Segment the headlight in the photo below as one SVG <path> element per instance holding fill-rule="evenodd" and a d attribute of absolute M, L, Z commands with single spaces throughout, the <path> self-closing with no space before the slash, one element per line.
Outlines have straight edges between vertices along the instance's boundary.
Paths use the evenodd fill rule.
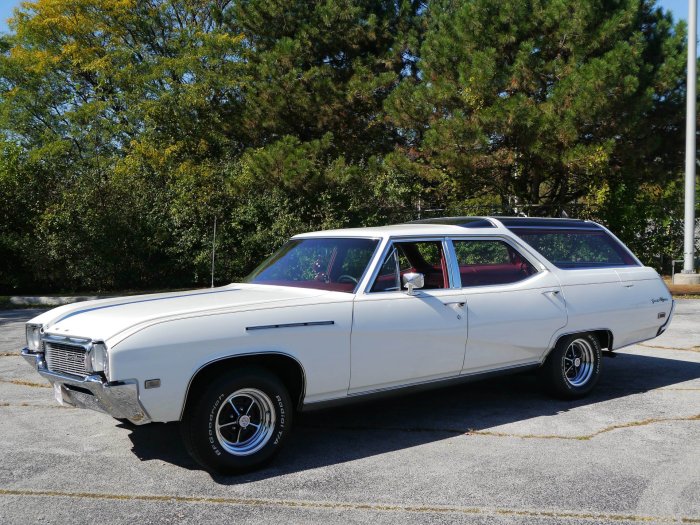
<path fill-rule="evenodd" d="M 41 344 L 41 325 L 36 325 L 26 324 L 26 340 L 27 346 L 30 351 L 36 352 L 40 350 Z"/>
<path fill-rule="evenodd" d="M 106 345 L 103 343 L 94 343 L 90 352 L 90 364 L 93 372 L 104 372 L 107 376 L 109 371 L 108 364 L 108 353 Z"/>

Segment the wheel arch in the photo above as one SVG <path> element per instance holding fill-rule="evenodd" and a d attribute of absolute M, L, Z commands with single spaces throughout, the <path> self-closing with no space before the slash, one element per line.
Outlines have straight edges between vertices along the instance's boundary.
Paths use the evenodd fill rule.
<path fill-rule="evenodd" d="M 180 415 L 181 421 L 189 403 L 215 378 L 237 368 L 251 366 L 263 368 L 278 376 L 287 389 L 293 402 L 297 408 L 301 407 L 305 395 L 306 383 L 306 375 L 302 364 L 296 358 L 281 352 L 271 351 L 222 357 L 212 360 L 202 365 L 191 377 L 186 390 L 183 404 Z"/>
<path fill-rule="evenodd" d="M 596 330 L 592 330 L 588 332 L 593 334 L 597 338 L 602 349 L 606 349 L 611 352 L 613 351 L 613 334 L 611 330 L 607 329 L 600 329 Z"/>
<path fill-rule="evenodd" d="M 542 363 L 556 347 L 561 339 L 574 335 L 592 334 L 596 337 L 602 349 L 606 349 L 612 352 L 613 350 L 613 334 L 611 330 L 606 328 L 596 328 L 598 329 L 577 330 L 560 334 L 555 338 L 554 342 L 544 356 Z"/>

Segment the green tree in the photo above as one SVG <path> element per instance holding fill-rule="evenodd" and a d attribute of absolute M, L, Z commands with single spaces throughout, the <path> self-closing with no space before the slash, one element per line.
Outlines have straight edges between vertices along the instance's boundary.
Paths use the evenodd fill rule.
<path fill-rule="evenodd" d="M 236 156 L 243 148 L 236 117 L 240 112 L 240 55 L 242 37 L 232 29 L 226 13 L 227 3 L 198 0 L 167 1 L 105 0 L 40 0 L 23 3 L 10 26 L 15 32 L 4 39 L 4 53 L 0 61 L 0 123 L 7 141 L 19 147 L 27 164 L 12 173 L 15 178 L 35 169 L 51 172 L 51 184 L 44 184 L 40 205 L 30 219 L 32 235 L 27 239 L 38 248 L 21 247 L 25 253 L 31 252 L 32 283 L 38 285 L 44 275 L 51 285 L 68 289 L 171 286 L 196 281 L 196 258 L 192 254 L 203 245 L 202 231 L 192 232 L 211 220 L 210 205 L 222 186 L 215 175 L 218 166 Z"/>
<path fill-rule="evenodd" d="M 664 230 L 649 228 L 675 200 L 681 187 L 670 183 L 682 164 L 683 30 L 649 0 L 577 2 L 570 0 L 434 0 L 349 0 L 312 2 L 297 0 L 37 0 L 22 2 L 0 46 L 0 290 L 12 291 L 183 287 L 208 283 L 213 220 L 218 219 L 217 283 L 238 279 L 289 236 L 303 230 L 393 222 L 415 218 L 418 209 L 440 207 L 445 213 L 484 212 L 500 209 L 552 214 L 572 203 L 590 203 L 626 240 L 657 247 Z M 621 206 L 640 187 L 635 206 Z"/>
<path fill-rule="evenodd" d="M 503 208 L 535 214 L 555 214 L 599 188 L 602 183 L 631 185 L 667 180 L 678 173 L 682 136 L 685 27 L 673 28 L 670 16 L 656 8 L 653 1 L 624 0 L 600 2 L 521 0 L 503 2 L 438 0 L 429 4 L 427 33 L 420 51 L 421 79 L 406 78 L 391 96 L 385 108 L 405 139 L 400 151 L 427 180 L 437 180 L 445 191 L 436 193 L 445 202 L 462 196 L 497 195 Z"/>
<path fill-rule="evenodd" d="M 14 272 L 0 287 L 34 286 L 70 289 L 176 286 L 207 282 L 212 220 L 218 216 L 222 241 L 231 251 L 222 254 L 223 278 L 241 277 L 254 261 L 296 230 L 361 221 L 370 204 L 354 191 L 355 185 L 371 195 L 373 181 L 366 181 L 360 166 L 377 165 L 373 157 L 393 147 L 394 135 L 383 119 L 382 104 L 393 87 L 406 72 L 416 38 L 419 2 L 242 2 L 198 0 L 38 0 L 23 3 L 10 26 L 14 33 L 3 38 L 0 61 L 0 127 L 13 154 L 2 160 L 7 174 L 0 189 L 9 205 L 19 204 L 25 191 L 42 191 L 38 205 L 26 213 L 26 221 L 9 221 L 0 229 L 3 245 L 21 264 L 13 264 Z M 262 227 L 271 232 L 262 243 L 248 243 Z M 239 244 L 256 246 L 254 253 L 239 249 Z M 43 183 L 25 185 L 24 176 Z M 239 218 L 257 216 L 252 224 Z"/>

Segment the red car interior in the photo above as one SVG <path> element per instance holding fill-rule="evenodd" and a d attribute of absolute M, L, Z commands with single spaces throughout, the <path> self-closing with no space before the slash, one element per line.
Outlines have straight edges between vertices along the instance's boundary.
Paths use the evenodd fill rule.
<path fill-rule="evenodd" d="M 512 264 L 478 265 L 468 265 L 460 266 L 460 272 L 462 287 L 501 284 L 516 282 L 525 278 L 534 273 L 534 269 L 526 263 L 510 263 Z"/>

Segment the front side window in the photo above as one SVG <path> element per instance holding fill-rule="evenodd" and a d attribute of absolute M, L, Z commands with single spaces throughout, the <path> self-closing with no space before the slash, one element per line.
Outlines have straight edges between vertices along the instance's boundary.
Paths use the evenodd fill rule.
<path fill-rule="evenodd" d="M 536 273 L 535 268 L 509 244 L 498 240 L 454 240 L 453 244 L 456 255 L 462 287 L 479 286 L 514 283 L 523 280 Z"/>
<path fill-rule="evenodd" d="M 637 266 L 638 264 L 625 248 L 603 230 L 576 230 L 536 228 L 522 228 L 512 227 L 511 230 L 556 266 L 563 269 L 582 268 L 592 268 L 630 266 Z"/>
<path fill-rule="evenodd" d="M 372 292 L 380 292 L 401 290 L 403 275 L 407 273 L 423 273 L 425 284 L 423 289 L 443 289 L 449 287 L 449 281 L 447 276 L 446 263 L 441 241 L 409 241 L 407 242 L 394 242 L 381 265 L 380 269 L 371 289 Z"/>
<path fill-rule="evenodd" d="M 378 240 L 366 239 L 332 238 L 315 238 L 311 239 L 297 239 L 290 241 L 253 271 L 244 281 L 249 283 L 322 289 L 332 291 L 353 292 L 366 269 L 378 244 Z"/>

